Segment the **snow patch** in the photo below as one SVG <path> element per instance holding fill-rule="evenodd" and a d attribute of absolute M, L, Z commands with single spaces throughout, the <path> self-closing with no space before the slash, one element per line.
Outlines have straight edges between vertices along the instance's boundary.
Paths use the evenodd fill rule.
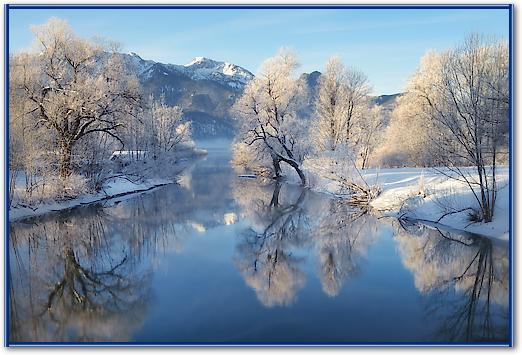
<path fill-rule="evenodd" d="M 396 217 L 400 216 L 423 221 L 435 222 L 452 228 L 503 240 L 508 240 L 510 231 L 509 218 L 509 167 L 497 167 L 497 176 L 498 190 L 494 218 L 490 223 L 471 223 L 469 219 L 470 207 L 477 209 L 478 204 L 473 194 L 465 182 L 457 181 L 446 176 L 439 171 L 431 168 L 400 168 L 368 169 L 360 171 L 363 184 L 380 189 L 381 193 L 370 202 L 371 207 L 387 216 Z M 325 163 L 307 161 L 302 165 L 307 176 L 309 188 L 317 192 L 329 194 L 341 198 L 345 197 L 340 193 L 339 185 L 336 181 L 326 178 L 321 178 L 319 173 L 325 168 Z M 291 170 L 286 174 L 294 184 L 299 182 L 295 174 Z M 462 171 L 468 170 L 470 175 L 476 168 L 461 168 Z"/>
<path fill-rule="evenodd" d="M 222 70 L 223 74 L 230 76 L 232 76 L 236 73 L 236 69 L 235 65 L 225 62 Z"/>
<path fill-rule="evenodd" d="M 173 182 L 172 180 L 166 179 L 149 179 L 139 183 L 131 182 L 123 178 L 116 178 L 108 182 L 106 188 L 101 192 L 82 195 L 76 198 L 64 201 L 59 201 L 48 203 L 44 203 L 33 208 L 27 207 L 11 207 L 9 211 L 9 221 L 11 222 L 30 217 L 37 216 L 66 209 L 77 207 L 83 205 L 105 200 L 113 199 L 140 192 L 149 191 L 156 187 L 163 186 Z"/>
<path fill-rule="evenodd" d="M 186 67 L 188 67 L 196 64 L 200 64 L 206 60 L 206 58 L 201 56 L 196 56 L 198 57 L 193 58 L 193 60 L 187 64 L 183 65 Z"/>
<path fill-rule="evenodd" d="M 368 184 L 378 184 L 383 191 L 376 199 L 371 202 L 372 207 L 393 216 L 403 215 L 410 218 L 435 222 L 442 218 L 438 223 L 457 229 L 505 240 L 509 240 L 509 168 L 500 166 L 497 170 L 497 179 L 499 188 L 493 221 L 488 223 L 470 223 L 467 207 L 477 208 L 477 203 L 470 189 L 464 182 L 460 182 L 443 175 L 434 169 L 424 168 L 370 169 L 361 172 Z"/>

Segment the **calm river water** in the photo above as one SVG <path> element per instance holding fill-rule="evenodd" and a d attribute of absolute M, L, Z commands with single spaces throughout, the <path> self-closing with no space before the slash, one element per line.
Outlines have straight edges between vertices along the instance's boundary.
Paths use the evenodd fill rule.
<path fill-rule="evenodd" d="M 199 161 L 179 178 L 179 183 L 117 202 L 92 205 L 11 224 L 9 246 L 9 342 L 132 342 L 165 343 L 258 343 L 493 342 L 507 342 L 509 333 L 509 260 L 507 243 L 476 236 L 403 223 L 355 210 L 330 197 L 285 184 L 261 185 L 252 179 L 238 178 L 228 163 L 230 156 L 227 148 L 211 147 L 207 157 Z"/>

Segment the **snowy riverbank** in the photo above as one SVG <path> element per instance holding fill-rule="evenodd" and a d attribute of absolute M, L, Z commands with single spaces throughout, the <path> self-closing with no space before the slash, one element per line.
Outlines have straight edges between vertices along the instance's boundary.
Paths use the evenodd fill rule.
<path fill-rule="evenodd" d="M 357 178 L 362 185 L 362 179 L 370 186 L 377 186 L 381 192 L 370 204 L 373 209 L 387 216 L 394 217 L 403 217 L 437 223 L 453 228 L 505 240 L 509 239 L 509 167 L 498 167 L 497 174 L 498 192 L 494 217 L 491 223 L 471 223 L 469 219 L 470 208 L 478 208 L 478 203 L 467 185 L 463 182 L 452 179 L 432 168 L 395 168 L 369 169 L 360 171 L 361 179 Z M 317 173 L 311 173 L 321 168 L 311 165 L 304 168 L 309 180 L 310 188 L 315 191 L 341 197 L 338 193 L 340 184 L 334 180 L 319 178 Z M 299 183 L 297 179 L 292 177 L 292 182 Z M 462 168 L 464 170 L 473 168 Z"/>
<path fill-rule="evenodd" d="M 177 182 L 177 176 L 186 169 L 199 158 L 206 155 L 207 151 L 203 149 L 195 149 L 192 154 L 181 157 L 176 164 L 167 168 L 163 167 L 164 173 L 155 176 L 148 172 L 147 177 L 133 178 L 123 175 L 105 181 L 103 188 L 98 192 L 84 193 L 80 194 L 73 198 L 58 200 L 49 199 L 30 205 L 16 201 L 10 208 L 9 213 L 9 221 L 13 222 L 36 216 L 68 209 L 84 205 L 103 201 L 128 197 L 132 197 L 132 195 L 149 191 L 158 187 Z M 22 188 L 23 184 L 20 182 L 16 184 L 15 193 Z M 19 180 L 23 180 L 24 176 L 19 176 Z"/>
<path fill-rule="evenodd" d="M 115 178 L 108 182 L 106 188 L 100 192 L 81 195 L 75 198 L 67 200 L 48 203 L 42 203 L 33 207 L 11 207 L 9 213 L 9 222 L 19 221 L 26 218 L 42 215 L 48 213 L 72 208 L 83 205 L 135 194 L 151 190 L 157 187 L 163 186 L 174 182 L 173 180 L 165 179 L 150 179 L 137 183 L 131 182 L 122 178 Z"/>
<path fill-rule="evenodd" d="M 371 169 L 363 171 L 363 177 L 370 184 L 377 184 L 382 190 L 381 194 L 370 203 L 373 208 L 391 216 L 399 216 L 435 222 L 457 229 L 505 240 L 509 239 L 509 170 L 506 166 L 497 169 L 499 189 L 497 199 L 494 220 L 489 223 L 470 223 L 468 216 L 469 210 L 464 210 L 469 207 L 476 207 L 477 203 L 472 193 L 466 184 L 444 176 L 433 169 L 411 168 L 383 169 Z M 461 210 L 465 211 L 455 213 Z"/>

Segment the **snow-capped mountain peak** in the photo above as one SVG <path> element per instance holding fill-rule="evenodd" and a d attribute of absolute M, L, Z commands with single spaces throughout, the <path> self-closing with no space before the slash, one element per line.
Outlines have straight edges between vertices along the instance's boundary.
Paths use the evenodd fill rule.
<path fill-rule="evenodd" d="M 127 61 L 138 73 L 138 75 L 148 77 L 152 75 L 155 70 L 158 70 L 165 75 L 169 75 L 169 72 L 174 73 L 178 73 L 187 76 L 193 80 L 205 80 L 217 82 L 235 89 L 243 89 L 246 84 L 255 76 L 246 69 L 231 63 L 217 61 L 201 56 L 195 57 L 189 63 L 184 65 L 168 64 L 164 64 L 150 60 L 145 60 L 136 53 L 132 52 L 125 55 Z"/>
<path fill-rule="evenodd" d="M 236 88 L 242 88 L 247 82 L 253 78 L 253 74 L 246 70 L 236 65 L 226 62 L 216 61 L 202 56 L 198 56 L 188 63 L 183 66 L 186 74 L 195 80 L 209 80 L 216 81 L 227 84 L 229 86 Z"/>
<path fill-rule="evenodd" d="M 198 56 L 193 58 L 192 61 L 187 64 L 183 65 L 186 67 L 194 66 L 195 65 L 199 65 L 211 62 L 215 62 L 213 60 L 206 58 L 202 56 Z"/>

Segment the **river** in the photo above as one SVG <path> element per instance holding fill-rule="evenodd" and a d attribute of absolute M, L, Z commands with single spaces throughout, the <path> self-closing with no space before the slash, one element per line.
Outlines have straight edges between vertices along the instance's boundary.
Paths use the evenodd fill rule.
<path fill-rule="evenodd" d="M 183 173 L 177 182 L 137 196 L 85 206 L 11 224 L 9 238 L 9 335 L 11 343 L 44 342 L 105 342 L 265 344 L 324 343 L 444 343 L 507 342 L 509 337 L 509 258 L 507 243 L 474 235 L 381 218 L 369 212 L 354 209 L 331 197 L 287 184 L 261 184 L 255 180 L 238 177 L 229 165 L 230 153 L 226 146 L 207 146 L 209 154 Z"/>

